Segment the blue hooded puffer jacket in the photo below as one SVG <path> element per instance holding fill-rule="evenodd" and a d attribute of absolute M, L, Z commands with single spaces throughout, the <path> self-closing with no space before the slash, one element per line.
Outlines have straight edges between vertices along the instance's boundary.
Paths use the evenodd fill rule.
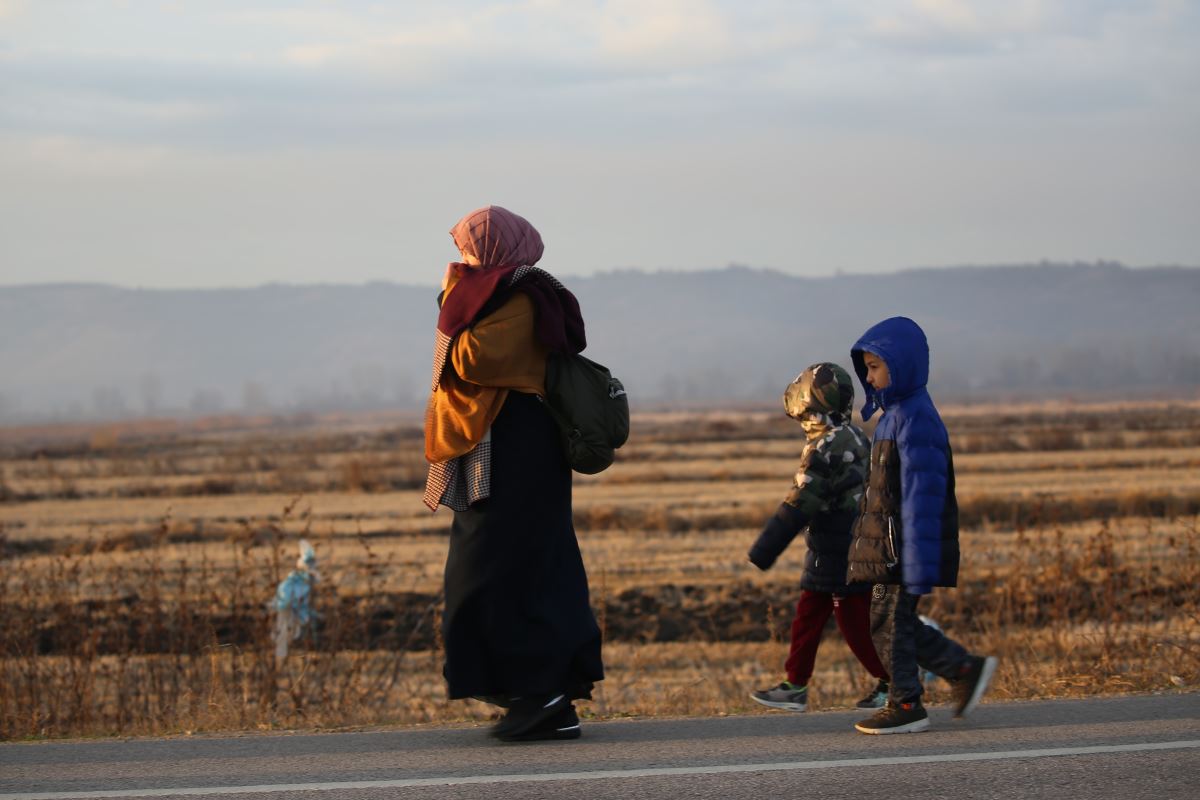
<path fill-rule="evenodd" d="M 870 328 L 852 348 L 852 361 L 867 398 L 861 414 L 866 421 L 880 408 L 884 411 L 873 436 L 870 471 L 859 516 L 854 525 L 847 576 L 848 582 L 902 583 L 910 594 L 926 594 L 935 586 L 955 586 L 959 561 L 957 504 L 954 489 L 954 474 L 948 434 L 926 388 L 929 370 L 929 352 L 926 337 L 916 322 L 904 317 L 893 317 Z M 863 353 L 872 353 L 887 363 L 890 385 L 877 392 L 867 382 Z"/>

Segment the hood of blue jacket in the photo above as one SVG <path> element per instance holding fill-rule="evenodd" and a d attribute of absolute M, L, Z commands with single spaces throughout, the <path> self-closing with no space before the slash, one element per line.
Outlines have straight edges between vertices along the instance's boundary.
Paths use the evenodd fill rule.
<path fill-rule="evenodd" d="M 854 344 L 851 355 L 855 371 L 864 390 L 866 401 L 862 409 L 862 418 L 867 421 L 879 407 L 885 409 L 927 386 L 929 370 L 929 351 L 926 336 L 918 324 L 907 317 L 893 317 L 874 325 Z M 863 358 L 865 352 L 873 353 L 886 363 L 890 377 L 890 385 L 877 392 L 866 381 L 867 370 Z"/>

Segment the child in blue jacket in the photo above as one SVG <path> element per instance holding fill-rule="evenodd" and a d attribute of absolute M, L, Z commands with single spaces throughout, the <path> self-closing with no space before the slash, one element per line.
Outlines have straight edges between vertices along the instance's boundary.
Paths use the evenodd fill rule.
<path fill-rule="evenodd" d="M 929 369 L 929 349 L 923 330 L 911 319 L 896 316 L 871 327 L 852 348 L 852 361 L 867 398 L 861 414 L 865 422 L 878 410 L 884 411 L 873 435 L 870 467 L 860 513 L 853 526 L 846 582 L 872 583 L 872 630 L 876 648 L 891 677 L 888 702 L 871 717 L 856 724 L 856 729 L 867 734 L 907 733 L 927 729 L 929 722 L 921 698 L 918 664 L 951 683 L 957 718 L 969 714 L 987 689 L 998 660 L 969 654 L 964 648 L 918 618 L 917 603 L 936 586 L 955 587 L 959 562 L 958 518 L 952 458 L 947 431 L 926 388 Z"/>

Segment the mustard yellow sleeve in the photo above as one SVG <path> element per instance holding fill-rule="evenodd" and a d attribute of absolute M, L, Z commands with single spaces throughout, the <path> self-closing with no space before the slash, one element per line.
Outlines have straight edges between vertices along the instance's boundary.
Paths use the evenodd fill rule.
<path fill-rule="evenodd" d="M 537 339 L 535 329 L 535 309 L 529 297 L 522 293 L 516 293 L 497 310 L 457 336 L 451 347 L 450 362 L 457 375 L 464 381 L 482 386 L 513 389 L 525 392 L 544 394 L 546 351 Z"/>

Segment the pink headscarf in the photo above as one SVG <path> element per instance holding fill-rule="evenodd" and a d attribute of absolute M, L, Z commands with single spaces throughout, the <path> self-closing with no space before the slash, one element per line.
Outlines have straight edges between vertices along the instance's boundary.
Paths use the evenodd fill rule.
<path fill-rule="evenodd" d="M 503 301 L 513 290 L 523 292 L 533 300 L 537 313 L 536 329 L 539 340 L 552 352 L 575 354 L 586 347 L 585 327 L 575 296 L 549 274 L 533 266 L 540 258 L 544 249 L 540 234 L 527 220 L 499 206 L 490 205 L 467 214 L 449 231 L 463 254 L 479 261 L 477 266 L 456 262 L 449 265 L 454 277 L 453 289 L 441 295 L 437 329 L 439 337 L 434 360 L 434 387 L 440 379 L 450 339 L 475 322 L 491 300 Z"/>
<path fill-rule="evenodd" d="M 544 249 L 539 232 L 525 219 L 499 206 L 489 205 L 467 214 L 450 231 L 456 245 L 463 254 L 478 260 L 481 267 L 485 268 L 534 265 L 541 257 Z"/>

